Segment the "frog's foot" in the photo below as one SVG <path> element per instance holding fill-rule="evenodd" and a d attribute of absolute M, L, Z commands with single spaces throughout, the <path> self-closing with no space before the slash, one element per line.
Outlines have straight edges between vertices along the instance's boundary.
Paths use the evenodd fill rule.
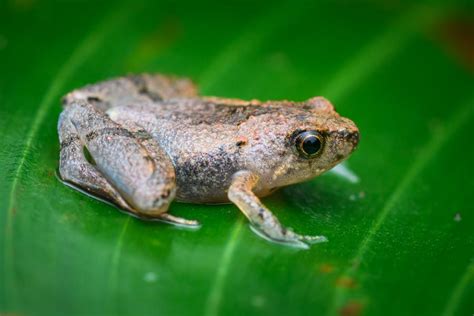
<path fill-rule="evenodd" d="M 190 220 L 179 217 L 177 217 L 168 213 L 162 213 L 156 217 L 156 219 L 165 222 L 176 225 L 181 226 L 188 228 L 195 229 L 200 228 L 200 223 L 196 220 Z"/>
<path fill-rule="evenodd" d="M 288 229 L 281 227 L 282 231 L 278 230 L 269 232 L 252 224 L 251 223 L 250 227 L 252 231 L 261 237 L 270 241 L 305 249 L 309 249 L 309 245 L 319 243 L 327 242 L 329 240 L 324 236 L 316 236 L 302 235 L 295 233 Z"/>
<path fill-rule="evenodd" d="M 302 238 L 300 239 L 310 244 L 312 244 L 328 242 L 328 238 L 322 235 L 313 236 L 309 235 L 303 235 L 299 237 Z"/>
<path fill-rule="evenodd" d="M 248 171 L 241 171 L 235 174 L 231 185 L 229 189 L 228 196 L 231 201 L 236 204 L 239 208 L 250 221 L 252 230 L 261 236 L 272 241 L 302 248 L 307 249 L 310 244 L 326 242 L 327 238 L 323 236 L 310 236 L 298 234 L 289 229 L 283 227 L 276 217 L 262 204 L 252 191 L 258 181 L 258 176 Z"/>

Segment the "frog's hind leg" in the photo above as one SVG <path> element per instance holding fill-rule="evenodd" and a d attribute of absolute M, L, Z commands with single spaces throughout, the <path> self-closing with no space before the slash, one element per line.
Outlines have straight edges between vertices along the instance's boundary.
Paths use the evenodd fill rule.
<path fill-rule="evenodd" d="M 160 148 L 158 144 L 148 132 L 140 126 L 132 121 L 128 120 L 121 121 L 119 117 L 117 122 L 128 130 L 132 132 L 137 140 L 146 150 L 155 164 L 159 164 L 163 161 L 171 161 L 165 152 Z M 181 218 L 173 215 L 167 212 L 158 215 L 157 219 L 166 222 L 181 226 L 184 226 L 192 228 L 195 227 L 200 227 L 200 223 L 198 221 Z"/>
<path fill-rule="evenodd" d="M 94 162 L 88 161 L 85 150 L 86 150 L 70 120 L 64 118 L 62 113 L 58 126 L 58 130 L 60 142 L 59 175 L 62 181 L 75 188 L 79 188 L 89 194 L 111 202 L 123 209 L 128 211 L 132 211 L 130 206 L 120 195 L 115 189 L 101 174 L 94 166 Z"/>
<path fill-rule="evenodd" d="M 64 108 L 75 102 L 80 100 L 85 101 L 93 106 L 100 111 L 105 112 L 111 108 L 126 105 L 142 103 L 151 104 L 170 98 L 195 97 L 198 95 L 197 88 L 193 82 L 187 78 L 171 76 L 167 76 L 159 74 L 144 74 L 134 75 L 106 80 L 93 85 L 89 85 L 73 91 L 66 95 L 63 99 Z"/>
<path fill-rule="evenodd" d="M 61 144 L 60 163 L 59 170 L 61 178 L 65 181 L 79 187 L 92 195 L 109 200 L 121 208 L 141 218 L 161 220 L 184 226 L 199 226 L 198 222 L 175 217 L 167 213 L 168 206 L 175 194 L 175 187 L 174 170 L 169 158 L 164 156 L 157 146 L 153 148 L 151 137 L 142 131 L 130 131 L 112 121 L 105 115 L 87 103 L 77 102 L 64 110 L 59 119 L 58 130 Z M 84 152 L 83 148 L 87 148 L 93 161 L 88 161 Z"/>
<path fill-rule="evenodd" d="M 276 217 L 262 204 L 258 198 L 252 191 L 258 181 L 258 176 L 248 171 L 240 171 L 235 174 L 231 185 L 228 192 L 228 196 L 231 201 L 236 204 L 239 208 L 249 220 L 255 232 L 270 240 L 303 248 L 308 248 L 307 243 L 317 243 L 327 241 L 326 237 L 322 236 L 314 236 L 300 235 L 282 226 Z"/>

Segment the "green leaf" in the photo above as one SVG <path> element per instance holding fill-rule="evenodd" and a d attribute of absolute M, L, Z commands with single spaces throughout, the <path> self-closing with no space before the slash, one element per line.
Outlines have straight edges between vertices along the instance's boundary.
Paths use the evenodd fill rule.
<path fill-rule="evenodd" d="M 472 56 L 473 6 L 459 2 L 413 5 L 396 2 L 331 2 L 287 1 L 239 2 L 187 1 L 176 4 L 166 1 L 144 3 L 87 0 L 71 2 L 15 0 L 0 4 L 0 265 L 0 315 L 225 315 L 232 314 L 357 315 L 471 315 L 474 311 L 474 223 L 471 198 L 474 189 L 472 131 L 474 120 L 474 82 Z M 232 205 L 213 206 L 173 203 L 171 213 L 200 221 L 204 226 L 195 232 L 164 224 L 140 221 L 63 185 L 56 177 L 59 150 L 56 128 L 61 96 L 76 87 L 126 73 L 168 72 L 192 77 L 200 84 L 202 94 L 244 98 L 303 100 L 321 94 L 333 101 L 340 113 L 356 121 L 362 133 L 360 147 L 343 166 L 309 182 L 288 187 L 263 200 L 285 224 L 304 234 L 325 234 L 330 241 L 303 251 L 271 243 L 253 234 L 242 214 Z"/>

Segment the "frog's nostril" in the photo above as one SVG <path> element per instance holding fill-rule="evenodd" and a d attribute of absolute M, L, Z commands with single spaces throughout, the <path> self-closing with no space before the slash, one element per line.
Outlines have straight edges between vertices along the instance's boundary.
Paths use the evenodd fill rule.
<path fill-rule="evenodd" d="M 360 136 L 359 132 L 355 132 L 350 134 L 350 138 L 349 138 L 352 143 L 354 148 L 358 145 L 360 137 Z"/>

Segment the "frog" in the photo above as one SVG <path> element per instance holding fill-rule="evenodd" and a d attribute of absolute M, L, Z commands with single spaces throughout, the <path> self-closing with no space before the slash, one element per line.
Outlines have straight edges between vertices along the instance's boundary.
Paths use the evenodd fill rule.
<path fill-rule="evenodd" d="M 62 100 L 63 108 L 58 121 L 58 131 L 60 147 L 59 168 L 60 179 L 69 185 L 93 196 L 110 202 L 122 210 L 141 219 L 163 221 L 187 227 L 200 227 L 199 221 L 174 216 L 168 211 L 172 201 L 206 204 L 234 203 L 250 223 L 250 227 L 259 235 L 271 241 L 307 249 L 313 244 L 327 241 L 326 236 L 300 234 L 284 226 L 260 200 L 281 188 L 315 178 L 348 158 L 357 147 L 359 140 L 359 130 L 353 121 L 338 114 L 330 101 L 320 96 L 297 102 L 285 100 L 275 101 L 244 100 L 200 95 L 195 82 L 185 77 L 155 73 L 142 73 L 113 78 L 76 89 L 64 96 Z"/>

